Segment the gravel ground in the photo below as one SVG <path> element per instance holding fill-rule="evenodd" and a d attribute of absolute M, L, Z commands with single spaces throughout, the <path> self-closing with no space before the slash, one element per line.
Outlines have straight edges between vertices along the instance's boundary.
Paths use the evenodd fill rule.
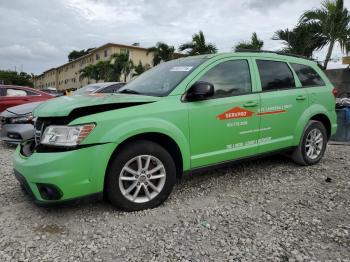
<path fill-rule="evenodd" d="M 0 261 L 176 261 L 267 261 L 350 261 L 350 146 L 329 146 L 324 159 L 320 164 L 310 167 L 300 167 L 281 157 L 271 157 L 205 173 L 185 177 L 178 182 L 170 198 L 161 206 L 156 209 L 132 213 L 121 212 L 113 209 L 108 203 L 98 202 L 52 208 L 42 208 L 35 206 L 21 190 L 12 173 L 11 156 L 15 149 L 0 143 Z"/>

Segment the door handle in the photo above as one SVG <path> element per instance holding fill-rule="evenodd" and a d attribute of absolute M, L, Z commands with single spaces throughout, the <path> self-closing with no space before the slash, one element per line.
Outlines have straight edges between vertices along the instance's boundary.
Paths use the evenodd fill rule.
<path fill-rule="evenodd" d="M 296 100 L 306 100 L 306 96 L 304 95 L 300 95 L 296 97 Z"/>
<path fill-rule="evenodd" d="M 246 103 L 242 106 L 247 107 L 253 107 L 258 106 L 258 103 L 253 101 L 251 101 Z"/>

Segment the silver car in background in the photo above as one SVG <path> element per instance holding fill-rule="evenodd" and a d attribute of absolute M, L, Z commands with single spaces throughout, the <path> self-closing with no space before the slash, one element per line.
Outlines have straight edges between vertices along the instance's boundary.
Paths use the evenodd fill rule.
<path fill-rule="evenodd" d="M 33 103 L 29 103 L 9 108 L 8 108 L 0 114 L 0 140 L 8 143 L 17 144 L 24 140 L 26 140 L 34 138 L 34 121 L 32 112 L 37 106 L 44 102 L 35 102 Z M 86 95 L 96 93 L 116 93 L 121 87 L 126 84 L 123 82 L 106 82 L 102 83 L 97 83 L 88 85 L 81 88 L 74 92 L 73 95 Z"/>
<path fill-rule="evenodd" d="M 32 112 L 37 106 L 44 102 L 32 102 L 34 103 L 29 103 L 8 108 L 0 114 L 0 140 L 4 141 L 8 143 L 18 144 L 23 140 L 27 140 L 33 138 L 34 134 L 33 121 L 33 117 Z"/>
<path fill-rule="evenodd" d="M 73 95 L 84 95 L 96 93 L 117 93 L 117 92 L 120 88 L 126 84 L 127 83 L 121 82 L 104 82 L 102 83 L 98 83 L 90 84 L 78 89 L 79 90 L 74 91 Z"/>

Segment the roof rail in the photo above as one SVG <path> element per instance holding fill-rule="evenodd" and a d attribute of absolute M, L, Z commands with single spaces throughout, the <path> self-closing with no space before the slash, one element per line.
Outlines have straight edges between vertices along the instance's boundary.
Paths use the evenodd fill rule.
<path fill-rule="evenodd" d="M 314 61 L 314 60 L 309 58 L 305 56 L 299 55 L 288 53 L 281 51 L 277 51 L 261 50 L 251 49 L 253 50 L 247 49 L 238 49 L 234 52 L 243 52 L 260 53 L 271 53 L 281 55 L 289 56 L 294 57 L 301 58 Z"/>

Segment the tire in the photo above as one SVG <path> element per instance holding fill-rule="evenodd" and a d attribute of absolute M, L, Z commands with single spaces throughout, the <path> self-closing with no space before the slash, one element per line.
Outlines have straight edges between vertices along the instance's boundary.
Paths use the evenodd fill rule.
<path fill-rule="evenodd" d="M 322 123 L 318 121 L 311 120 L 306 127 L 304 131 L 303 135 L 299 144 L 292 154 L 292 158 L 294 162 L 300 165 L 313 165 L 318 163 L 322 158 L 325 152 L 327 145 L 328 140 L 327 133 L 326 129 Z M 318 143 L 314 143 L 321 140 L 322 138 L 322 141 Z M 315 135 L 315 139 L 312 138 L 313 135 Z"/>
<path fill-rule="evenodd" d="M 138 140 L 129 143 L 122 147 L 118 153 L 113 156 L 111 164 L 106 176 L 106 190 L 107 196 L 112 205 L 125 211 L 137 211 L 156 207 L 163 203 L 169 196 L 176 182 L 176 167 L 173 159 L 167 150 L 155 142 L 143 140 Z"/>

